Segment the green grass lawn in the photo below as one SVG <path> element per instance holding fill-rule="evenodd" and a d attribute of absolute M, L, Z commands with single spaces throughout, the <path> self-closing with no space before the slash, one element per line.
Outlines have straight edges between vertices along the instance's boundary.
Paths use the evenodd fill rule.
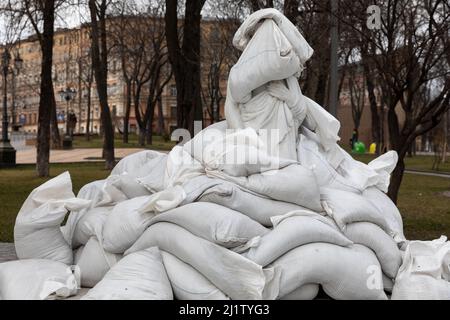
<path fill-rule="evenodd" d="M 74 148 L 102 148 L 103 144 L 103 138 L 97 135 L 93 135 L 88 142 L 84 136 L 74 136 L 73 144 Z M 175 144 L 175 142 L 165 140 L 162 136 L 153 135 L 153 141 L 152 145 L 147 145 L 143 148 L 154 150 L 171 150 Z M 138 136 L 135 134 L 129 134 L 129 143 L 124 143 L 120 134 L 116 134 L 115 139 L 115 148 L 142 148 L 138 142 Z"/>
<path fill-rule="evenodd" d="M 409 174 L 405 174 L 399 196 L 399 207 L 404 219 L 405 233 L 408 239 L 430 239 L 437 238 L 442 234 L 450 236 L 450 197 L 444 196 L 444 192 L 450 192 L 450 179 Z M 12 169 L 0 169 L 0 242 L 13 241 L 13 228 L 16 216 L 23 202 L 32 190 L 47 180 L 35 177 L 35 167 L 31 165 L 22 165 Z M 51 178 L 67 170 L 71 173 L 75 194 L 84 185 L 92 181 L 104 178 L 110 173 L 104 169 L 104 163 L 84 163 L 80 164 L 52 164 L 51 169 Z"/>
<path fill-rule="evenodd" d="M 34 165 L 21 165 L 13 169 L 0 169 L 0 242 L 9 242 L 13 240 L 13 229 L 16 216 L 26 198 L 32 190 L 43 183 L 48 179 L 36 177 Z M 73 184 L 74 192 L 77 193 L 80 188 L 89 182 L 107 177 L 110 172 L 104 169 L 104 163 L 79 163 L 75 164 L 52 164 L 50 172 L 52 178 L 65 171 L 70 171 Z"/>

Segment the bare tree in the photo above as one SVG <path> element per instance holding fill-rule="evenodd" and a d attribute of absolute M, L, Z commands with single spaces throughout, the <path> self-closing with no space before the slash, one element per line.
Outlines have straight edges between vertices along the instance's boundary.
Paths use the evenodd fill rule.
<path fill-rule="evenodd" d="M 449 54 L 450 50 L 448 34 L 450 19 L 448 1 L 440 0 L 432 0 L 422 3 L 403 0 L 385 2 L 381 9 L 381 29 L 369 32 L 365 29 L 358 29 L 352 21 L 341 20 L 353 28 L 364 40 L 375 47 L 375 54 L 370 58 L 380 78 L 379 82 L 382 93 L 383 107 L 387 109 L 387 116 L 390 145 L 399 154 L 399 161 L 392 175 L 389 193 L 392 200 L 396 202 L 405 167 L 404 159 L 417 137 L 424 134 L 436 127 L 449 107 L 450 91 Z M 372 4 L 368 1 L 360 0 L 357 7 L 355 1 L 342 3 L 350 16 L 361 17 L 353 11 Z M 425 88 L 429 88 L 434 93 L 429 99 L 421 104 L 415 103 L 420 93 Z M 366 22 L 361 20 L 359 25 Z M 400 118 L 400 111 L 404 115 Z"/>
<path fill-rule="evenodd" d="M 177 124 L 179 128 L 184 128 L 189 129 L 192 136 L 194 127 L 194 120 L 203 121 L 201 93 L 200 54 L 201 28 L 200 24 L 201 20 L 201 13 L 205 0 L 186 0 L 184 11 L 184 18 L 182 26 L 183 32 L 182 38 L 179 33 L 177 0 L 166 0 L 165 24 L 166 34 L 166 38 L 170 60 L 174 74 L 177 91 Z M 180 37 L 182 39 L 180 46 Z"/>
<path fill-rule="evenodd" d="M 38 176 L 49 176 L 49 162 L 50 136 L 52 136 L 54 146 L 60 147 L 60 138 L 57 124 L 56 113 L 56 105 L 52 77 L 53 51 L 53 41 L 55 18 L 55 13 L 64 3 L 64 1 L 30 0 L 19 1 L 8 0 L 3 9 L 12 15 L 14 20 L 19 24 L 28 23 L 36 35 L 42 54 L 40 84 L 40 93 L 37 146 L 37 154 L 36 167 Z"/>
<path fill-rule="evenodd" d="M 359 67 L 360 66 L 349 66 L 348 83 L 349 95 L 352 112 L 352 116 L 354 124 L 354 128 L 358 130 L 360 125 L 361 118 L 364 110 L 365 104 L 365 96 L 366 90 L 364 80 L 364 76 Z M 359 78 L 358 75 L 362 75 L 362 78 Z"/>
<path fill-rule="evenodd" d="M 107 85 L 108 69 L 108 60 L 107 37 L 106 22 L 108 5 L 111 1 L 103 0 L 90 0 L 88 2 L 91 20 L 91 46 L 92 66 L 96 83 L 101 112 L 101 121 L 103 129 L 103 156 L 105 159 L 105 169 L 111 169 L 115 166 L 114 145 L 114 130 L 113 128 L 111 114 L 108 103 Z"/>

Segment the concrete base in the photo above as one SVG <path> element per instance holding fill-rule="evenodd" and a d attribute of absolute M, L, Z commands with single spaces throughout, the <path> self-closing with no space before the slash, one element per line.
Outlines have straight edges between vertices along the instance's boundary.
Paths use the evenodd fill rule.
<path fill-rule="evenodd" d="M 0 168 L 8 167 L 12 167 L 16 166 L 16 151 L 10 143 L 9 141 L 3 142 L 5 141 L 1 141 L 0 144 Z"/>

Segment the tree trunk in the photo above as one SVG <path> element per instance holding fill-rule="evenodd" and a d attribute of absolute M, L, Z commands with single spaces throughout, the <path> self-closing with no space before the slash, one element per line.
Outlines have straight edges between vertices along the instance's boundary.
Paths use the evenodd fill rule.
<path fill-rule="evenodd" d="M 179 128 L 184 128 L 189 129 L 192 137 L 194 132 L 194 121 L 203 121 L 203 113 L 201 99 L 200 55 L 200 33 L 201 11 L 205 1 L 203 0 L 186 0 L 185 9 L 185 17 L 184 21 L 182 46 L 179 45 L 178 29 L 177 0 L 166 0 L 165 26 L 166 30 L 166 35 L 169 57 L 174 73 L 177 90 L 177 124 Z"/>
<path fill-rule="evenodd" d="M 57 113 L 57 106 L 54 92 L 53 83 L 52 81 L 52 94 L 51 115 L 51 134 L 52 148 L 57 149 L 61 148 L 62 145 L 61 140 L 60 134 L 58 126 Z"/>
<path fill-rule="evenodd" d="M 123 130 L 123 142 L 128 144 L 129 140 L 129 122 L 131 107 L 131 81 L 127 81 L 126 86 L 126 100 L 125 113 L 123 125 L 124 125 Z"/>
<path fill-rule="evenodd" d="M 103 153 L 105 160 L 105 168 L 110 170 L 115 166 L 114 145 L 114 134 L 110 109 L 108 104 L 107 83 L 108 62 L 107 59 L 108 52 L 107 51 L 106 14 L 107 0 L 102 0 L 99 8 L 97 8 L 96 0 L 89 0 L 89 5 L 91 20 L 91 30 L 92 46 L 91 50 L 92 60 L 92 65 L 96 82 L 101 111 L 101 119 L 103 134 Z"/>
<path fill-rule="evenodd" d="M 87 95 L 87 107 L 86 126 L 86 140 L 89 141 L 90 141 L 91 126 L 91 98 L 92 82 L 92 78 L 88 80 Z"/>
<path fill-rule="evenodd" d="M 398 156 L 400 157 L 399 158 L 397 165 L 394 170 L 391 176 L 391 179 L 388 192 L 388 195 L 395 204 L 397 204 L 398 197 L 398 193 L 401 185 L 405 168 L 403 157 Z"/>
<path fill-rule="evenodd" d="M 163 110 L 163 108 L 161 96 L 160 95 L 157 99 L 158 113 L 158 133 L 161 137 L 164 134 L 165 128 Z"/>
<path fill-rule="evenodd" d="M 55 5 L 53 0 L 43 0 L 43 16 L 42 53 L 40 94 L 37 145 L 37 150 L 36 169 L 38 177 L 45 177 L 49 176 L 50 139 L 50 126 L 52 105 L 54 97 L 53 93 L 52 74 L 53 41 L 54 31 L 54 18 Z"/>

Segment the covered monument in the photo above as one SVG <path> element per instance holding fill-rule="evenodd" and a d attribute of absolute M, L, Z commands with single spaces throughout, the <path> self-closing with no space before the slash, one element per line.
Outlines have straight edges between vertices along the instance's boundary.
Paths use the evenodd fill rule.
<path fill-rule="evenodd" d="M 229 75 L 226 105 L 226 121 L 207 127 L 186 144 L 176 146 L 167 154 L 151 151 L 144 151 L 122 159 L 107 179 L 90 183 L 74 196 L 69 173 L 65 173 L 47 182 L 32 192 L 18 214 L 14 234 L 19 261 L 0 264 L 0 296 L 4 299 L 45 299 L 51 297 L 66 298 L 77 294 L 80 287 L 90 288 L 82 299 L 314 299 L 320 287 L 333 299 L 387 299 L 392 293 L 392 298 L 450 298 L 449 270 L 450 246 L 444 237 L 433 242 L 407 241 L 404 236 L 401 215 L 386 194 L 391 173 L 397 162 L 396 152 L 388 152 L 367 165 L 356 161 L 338 146 L 340 123 L 320 106 L 302 94 L 297 80 L 314 51 L 290 21 L 275 9 L 263 9 L 249 16 L 236 33 L 232 44 L 243 53 Z"/>

